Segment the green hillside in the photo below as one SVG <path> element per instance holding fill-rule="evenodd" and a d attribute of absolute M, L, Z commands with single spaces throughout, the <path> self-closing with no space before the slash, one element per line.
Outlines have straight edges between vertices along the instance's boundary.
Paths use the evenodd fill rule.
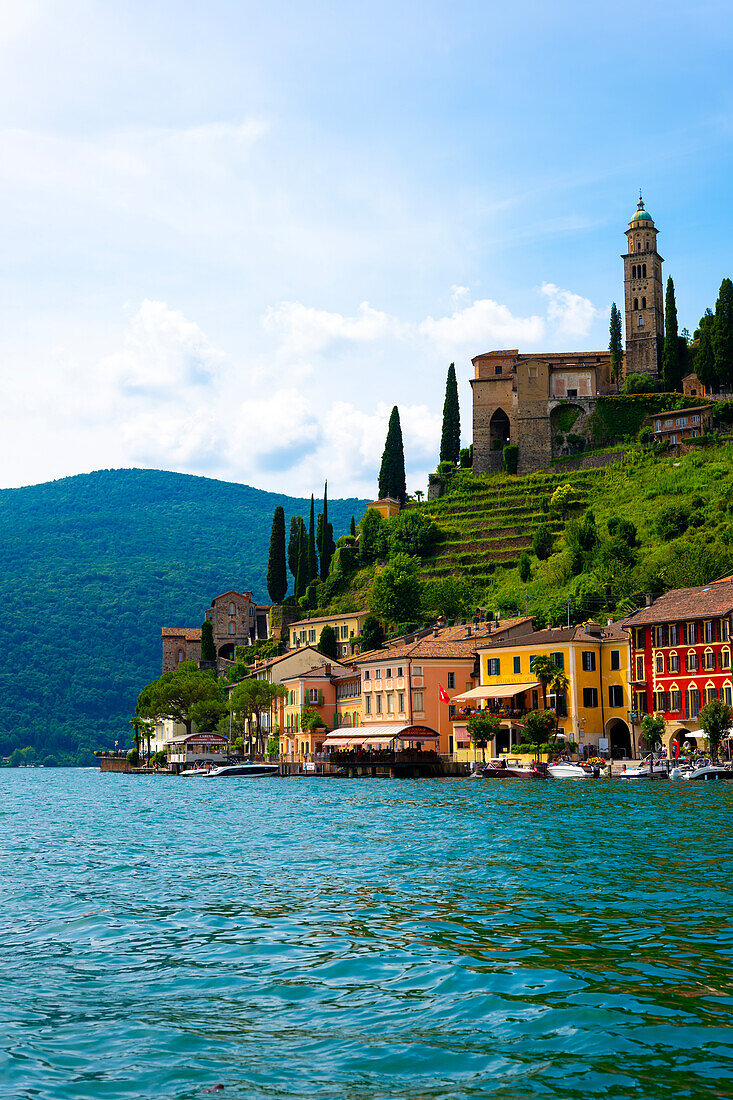
<path fill-rule="evenodd" d="M 561 466 L 524 477 L 508 475 L 473 477 L 468 470 L 455 473 L 445 497 L 415 507 L 439 527 L 439 539 L 419 560 L 423 597 L 410 623 L 429 622 L 442 607 L 448 616 L 470 615 L 478 604 L 503 614 L 532 613 L 540 623 L 561 624 L 569 614 L 572 621 L 623 614 L 643 600 L 647 592 L 658 594 L 670 588 L 700 585 L 733 571 L 733 444 L 728 442 L 695 449 L 682 458 L 630 445 L 623 461 L 600 469 L 565 472 Z M 331 607 L 340 611 L 368 603 L 370 588 L 384 566 L 357 553 L 352 568 L 330 585 Z M 553 537 L 549 555 L 540 561 L 532 550 L 533 538 L 540 525 L 547 525 Z M 572 485 L 574 504 L 564 515 L 551 506 L 552 493 L 562 485 Z M 393 545 L 396 519 L 383 524 L 381 558 L 389 560 L 396 551 Z M 522 581 L 518 565 L 523 551 L 528 558 L 530 576 Z"/>
<path fill-rule="evenodd" d="M 276 505 L 284 506 L 287 523 L 292 514 L 307 516 L 310 502 L 205 478 L 157 471 L 109 470 L 20 489 L 0 490 L 0 653 L 0 755 L 31 743 L 40 755 L 72 753 L 128 735 L 126 725 L 141 686 L 160 673 L 160 626 L 199 625 L 212 597 L 231 587 L 252 589 L 259 600 L 268 601 L 265 579 L 272 516 Z M 335 538 L 347 531 L 352 514 L 359 520 L 365 501 L 352 499 L 328 501 Z"/>

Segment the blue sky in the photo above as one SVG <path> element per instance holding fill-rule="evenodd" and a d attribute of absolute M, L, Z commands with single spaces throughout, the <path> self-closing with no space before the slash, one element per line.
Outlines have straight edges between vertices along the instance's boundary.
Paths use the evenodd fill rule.
<path fill-rule="evenodd" d="M 676 286 L 680 325 L 692 329 L 731 269 L 733 94 L 729 63 L 733 25 L 729 3 L 565 4 L 369 3 L 128 2 L 0 0 L 0 212 L 3 256 L 0 314 L 2 448 L 0 485 L 13 486 L 109 466 L 148 466 L 199 473 L 295 493 L 311 492 L 327 475 L 333 495 L 372 494 L 390 407 L 401 407 L 410 488 L 421 488 L 437 460 L 445 371 L 454 359 L 460 382 L 465 443 L 470 441 L 470 358 L 491 348 L 576 350 L 606 347 L 610 302 L 622 300 L 620 256 L 640 185 L 660 231 L 659 246 Z"/>

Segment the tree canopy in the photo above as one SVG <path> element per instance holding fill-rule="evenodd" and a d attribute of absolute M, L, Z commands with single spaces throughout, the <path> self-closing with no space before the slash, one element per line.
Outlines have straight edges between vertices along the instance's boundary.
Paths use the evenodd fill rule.
<path fill-rule="evenodd" d="M 416 558 L 403 554 L 396 554 L 388 563 L 372 584 L 369 594 L 369 609 L 382 619 L 394 623 L 412 623 L 419 620 L 421 605 L 421 589 L 419 563 Z"/>
<path fill-rule="evenodd" d="M 334 629 L 331 625 L 326 624 L 321 631 L 318 643 L 318 650 L 322 655 L 330 658 L 336 660 L 338 656 L 338 647 L 336 634 Z"/>
<path fill-rule="evenodd" d="M 213 634 L 213 624 L 209 619 L 205 619 L 201 628 L 201 661 L 212 662 L 216 662 L 216 651 Z"/>
<path fill-rule="evenodd" d="M 609 344 L 609 349 L 611 357 L 611 377 L 618 387 L 621 376 L 623 361 L 622 328 L 621 314 L 615 302 L 613 302 L 611 308 L 609 330 L 610 335 Z"/>
<path fill-rule="evenodd" d="M 271 533 L 267 575 L 267 584 L 268 592 L 273 603 L 277 604 L 281 603 L 285 596 L 288 588 L 285 539 L 285 523 L 284 510 L 282 506 L 277 506 L 274 513 Z"/>
<path fill-rule="evenodd" d="M 460 456 L 460 410 L 455 366 L 452 362 L 448 369 L 443 414 L 442 432 L 440 454 L 440 462 L 447 461 L 457 466 Z"/>
<path fill-rule="evenodd" d="M 399 501 L 404 505 L 406 498 L 406 483 L 403 441 L 398 407 L 394 405 L 389 421 L 388 429 L 379 476 L 378 489 L 380 498 L 390 497 Z"/>
<path fill-rule="evenodd" d="M 152 719 L 167 718 L 184 725 L 187 735 L 191 734 L 197 706 L 207 702 L 222 702 L 222 691 L 213 675 L 200 671 L 194 662 L 183 662 L 176 669 L 166 672 L 157 680 L 146 686 L 138 697 L 137 713 L 140 717 Z"/>

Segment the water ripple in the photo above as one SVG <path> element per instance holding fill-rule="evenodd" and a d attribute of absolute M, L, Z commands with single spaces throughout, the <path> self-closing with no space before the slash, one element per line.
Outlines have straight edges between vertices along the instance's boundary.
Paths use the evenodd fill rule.
<path fill-rule="evenodd" d="M 723 785 L 587 783 L 501 784 L 459 782 L 277 781 L 214 783 L 101 776 L 96 771 L 0 771 L 0 932 L 0 1096 L 36 1100 L 113 1100 L 196 1097 L 220 1081 L 222 1098 L 352 1100 L 496 1097 L 508 1100 L 733 1097 L 733 1062 L 728 1021 L 733 1003 L 733 911 L 725 845 L 733 820 L 733 791 Z"/>

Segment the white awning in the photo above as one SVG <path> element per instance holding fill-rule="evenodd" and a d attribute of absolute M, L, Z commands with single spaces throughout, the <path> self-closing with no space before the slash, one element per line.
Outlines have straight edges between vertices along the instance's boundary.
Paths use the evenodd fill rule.
<path fill-rule="evenodd" d="M 328 733 L 323 742 L 324 748 L 371 747 L 387 747 L 399 742 L 423 743 L 440 741 L 438 733 L 430 727 L 422 724 L 388 723 L 375 723 L 369 726 L 342 727 Z"/>
<path fill-rule="evenodd" d="M 511 698 L 528 690 L 541 687 L 540 682 L 530 682 L 531 683 L 508 684 L 492 686 L 482 686 L 452 697 L 451 703 L 476 701 L 488 699 Z"/>

